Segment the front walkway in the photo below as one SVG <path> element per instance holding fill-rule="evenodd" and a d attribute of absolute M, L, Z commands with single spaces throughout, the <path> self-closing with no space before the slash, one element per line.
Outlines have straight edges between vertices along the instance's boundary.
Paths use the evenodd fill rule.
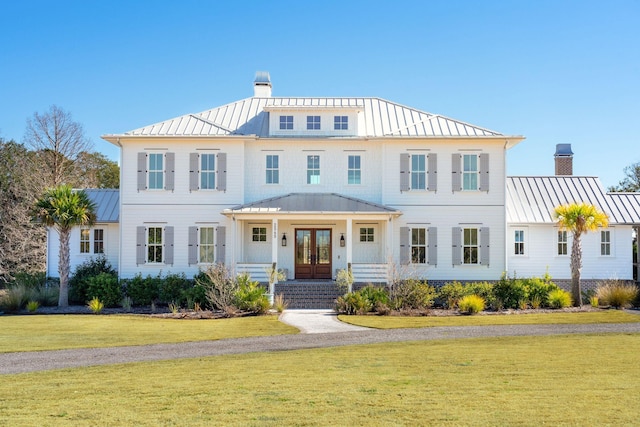
<path fill-rule="evenodd" d="M 315 310 L 294 309 L 290 310 L 285 310 L 280 317 L 280 321 L 297 328 L 303 333 L 311 334 L 316 333 L 334 333 L 339 332 L 362 331 L 370 329 L 368 328 L 351 325 L 338 320 L 336 312 L 332 310 Z"/>

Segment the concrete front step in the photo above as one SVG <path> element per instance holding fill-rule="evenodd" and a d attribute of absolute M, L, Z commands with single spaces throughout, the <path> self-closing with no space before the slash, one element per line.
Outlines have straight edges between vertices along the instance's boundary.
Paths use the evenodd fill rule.
<path fill-rule="evenodd" d="M 275 285 L 275 295 L 283 294 L 284 300 L 289 302 L 288 309 L 330 309 L 334 308 L 336 299 L 343 294 L 335 283 L 331 281 L 289 281 L 279 283 Z"/>

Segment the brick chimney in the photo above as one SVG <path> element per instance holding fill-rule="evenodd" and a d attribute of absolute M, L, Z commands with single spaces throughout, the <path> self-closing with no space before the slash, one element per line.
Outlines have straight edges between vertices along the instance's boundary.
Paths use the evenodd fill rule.
<path fill-rule="evenodd" d="M 259 98 L 271 97 L 272 90 L 272 86 L 269 73 L 265 71 L 258 71 L 255 78 L 254 83 L 254 97 L 261 97 Z"/>
<path fill-rule="evenodd" d="M 571 149 L 571 144 L 556 144 L 556 151 L 554 156 L 555 160 L 555 175 L 573 175 L 573 153 Z"/>

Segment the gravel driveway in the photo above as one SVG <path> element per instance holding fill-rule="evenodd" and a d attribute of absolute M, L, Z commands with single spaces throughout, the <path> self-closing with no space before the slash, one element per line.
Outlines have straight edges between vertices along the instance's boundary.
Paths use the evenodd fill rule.
<path fill-rule="evenodd" d="M 481 337 L 514 336 L 534 336 L 589 333 L 640 333 L 640 323 L 620 324 L 541 325 L 478 326 L 474 327 L 442 327 L 407 329 L 373 330 L 325 333 L 273 336 L 173 344 L 158 344 L 154 345 L 33 352 L 9 353 L 0 354 L 0 374 L 9 374 L 110 364 L 200 357 L 258 352 L 279 351 L 390 342 Z"/>

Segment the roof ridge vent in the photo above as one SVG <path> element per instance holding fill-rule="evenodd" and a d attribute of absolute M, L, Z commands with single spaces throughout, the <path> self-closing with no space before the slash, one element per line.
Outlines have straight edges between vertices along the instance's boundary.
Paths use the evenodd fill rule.
<path fill-rule="evenodd" d="M 270 78 L 269 72 L 265 71 L 257 71 L 254 81 L 254 97 L 258 97 L 262 98 L 267 97 L 271 97 L 272 90 L 272 86 Z"/>

